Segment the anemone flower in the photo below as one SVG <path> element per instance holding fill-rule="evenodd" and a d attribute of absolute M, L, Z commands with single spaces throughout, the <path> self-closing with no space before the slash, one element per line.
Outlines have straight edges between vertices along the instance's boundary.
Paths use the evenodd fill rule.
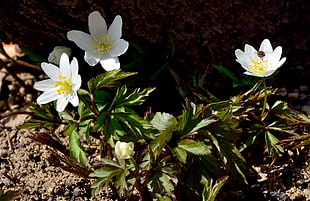
<path fill-rule="evenodd" d="M 285 57 L 280 60 L 282 52 L 282 47 L 280 46 L 276 47 L 274 51 L 269 40 L 265 39 L 266 40 L 263 40 L 258 51 L 253 47 L 250 45 L 246 44 L 244 49 L 245 49 L 244 53 L 242 50 L 238 49 L 235 51 L 236 58 L 237 57 L 236 61 L 241 64 L 242 67 L 247 71 L 243 73 L 245 74 L 258 77 L 267 77 L 271 75 L 284 63 L 286 59 Z"/>
<path fill-rule="evenodd" d="M 57 100 L 56 110 L 59 112 L 63 111 L 69 102 L 74 106 L 78 106 L 79 100 L 77 95 L 77 91 L 81 85 L 81 78 L 78 72 L 78 63 L 76 58 L 73 58 L 72 62 L 70 63 L 68 55 L 64 52 L 61 56 L 60 61 L 59 68 L 52 64 L 44 62 L 41 65 L 42 69 L 50 79 L 43 80 L 35 83 L 34 88 L 38 90 L 43 92 L 37 99 L 37 104 L 45 104 Z"/>
<path fill-rule="evenodd" d="M 122 34 L 122 20 L 121 16 L 117 15 L 109 28 L 108 29 L 104 19 L 97 10 L 89 14 L 88 22 L 90 34 L 85 33 L 81 31 L 75 30 L 69 31 L 67 34 L 67 38 L 72 41 L 75 42 L 78 47 L 85 51 L 84 59 L 90 66 L 94 66 L 100 62 L 101 66 L 107 71 L 118 69 L 120 68 L 120 63 L 118 57 L 126 52 L 128 48 L 129 43 L 121 38 Z"/>

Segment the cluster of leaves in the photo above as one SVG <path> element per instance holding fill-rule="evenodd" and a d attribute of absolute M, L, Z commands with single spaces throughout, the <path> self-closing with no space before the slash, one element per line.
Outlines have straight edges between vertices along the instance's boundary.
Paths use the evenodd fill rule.
<path fill-rule="evenodd" d="M 310 126 L 308 117 L 293 112 L 284 101 L 278 100 L 278 95 L 282 90 L 269 88 L 260 89 L 261 81 L 257 82 L 249 91 L 233 97 L 226 101 L 208 101 L 214 99 L 196 91 L 197 98 L 203 103 L 195 104 L 187 99 L 180 115 L 176 116 L 164 112 L 149 113 L 141 117 L 133 108 L 142 104 L 155 88 L 137 89 L 130 89 L 122 82 L 136 73 L 113 70 L 97 76 L 88 81 L 88 90 L 79 89 L 80 102 L 76 113 L 70 113 L 64 112 L 57 114 L 53 107 L 46 105 L 42 106 L 32 105 L 33 118 L 21 127 L 26 128 L 44 127 L 51 132 L 36 132 L 32 138 L 48 145 L 61 153 L 53 152 L 52 163 L 67 170 L 85 177 L 97 179 L 92 186 L 94 196 L 103 188 L 107 190 L 111 189 L 118 200 L 134 200 L 138 197 L 142 200 L 214 200 L 216 195 L 227 180 L 239 180 L 247 184 L 248 166 L 251 161 L 246 158 L 244 152 L 250 152 L 259 145 L 263 154 L 268 152 L 273 161 L 284 152 L 283 144 L 305 139 L 305 136 L 297 132 L 294 126 L 302 124 L 305 128 Z M 135 142 L 135 155 L 130 159 L 123 159 L 114 152 L 115 141 Z M 64 135 L 69 136 L 69 150 L 57 140 L 53 133 L 59 124 L 65 124 Z M 94 139 L 100 140 L 100 144 L 96 147 L 97 151 L 93 151 L 89 148 L 93 145 Z M 265 96 L 269 100 L 265 111 Z M 293 136 L 288 142 L 288 136 Z M 93 157 L 95 153 L 100 157 Z"/>

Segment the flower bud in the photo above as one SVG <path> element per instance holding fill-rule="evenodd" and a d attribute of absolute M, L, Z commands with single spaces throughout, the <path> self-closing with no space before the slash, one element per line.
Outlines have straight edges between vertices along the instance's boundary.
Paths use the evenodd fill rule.
<path fill-rule="evenodd" d="M 59 65 L 60 58 L 63 53 L 66 53 L 70 58 L 71 53 L 71 49 L 67 47 L 63 46 L 56 46 L 53 51 L 49 54 L 48 61 L 55 64 Z"/>
<path fill-rule="evenodd" d="M 116 145 L 115 146 L 115 151 L 118 156 L 122 159 L 127 159 L 131 158 L 134 154 L 135 153 L 134 150 L 134 144 L 133 142 L 129 142 L 129 143 L 117 141 Z"/>

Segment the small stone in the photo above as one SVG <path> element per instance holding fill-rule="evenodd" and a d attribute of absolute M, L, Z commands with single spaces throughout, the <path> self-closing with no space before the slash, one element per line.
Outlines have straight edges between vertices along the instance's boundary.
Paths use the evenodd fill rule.
<path fill-rule="evenodd" d="M 310 91 L 310 87 L 307 85 L 300 85 L 299 87 L 299 91 L 302 93 L 306 93 Z"/>
<path fill-rule="evenodd" d="M 6 158 L 8 155 L 8 151 L 4 149 L 1 149 L 0 152 L 0 157 L 2 158 Z"/>
<path fill-rule="evenodd" d="M 302 106 L 301 109 L 302 111 L 307 113 L 307 115 L 310 115 L 310 106 L 306 105 L 304 106 Z"/>
<path fill-rule="evenodd" d="M 292 93 L 288 93 L 288 99 L 292 101 L 300 99 L 299 98 L 299 93 L 297 92 L 290 92 Z"/>

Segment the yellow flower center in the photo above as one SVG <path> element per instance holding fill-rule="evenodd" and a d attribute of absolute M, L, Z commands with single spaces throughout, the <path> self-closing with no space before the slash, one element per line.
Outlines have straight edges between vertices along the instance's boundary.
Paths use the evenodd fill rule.
<path fill-rule="evenodd" d="M 57 91 L 58 95 L 62 95 L 66 96 L 72 92 L 73 84 L 71 80 L 64 76 L 59 76 L 59 80 L 57 81 L 55 81 L 55 83 L 54 87 L 56 87 L 60 86 L 60 87 Z"/>
<path fill-rule="evenodd" d="M 101 32 L 98 36 L 94 37 L 94 41 L 97 43 L 91 43 L 92 48 L 94 48 L 93 52 L 99 54 L 105 54 L 110 51 L 110 50 L 112 47 L 111 36 L 108 36 L 102 33 Z"/>
<path fill-rule="evenodd" d="M 265 73 L 268 69 L 268 60 L 257 59 L 256 61 L 250 60 L 253 64 L 254 65 L 249 65 L 250 68 L 254 73 L 261 74 Z"/>

